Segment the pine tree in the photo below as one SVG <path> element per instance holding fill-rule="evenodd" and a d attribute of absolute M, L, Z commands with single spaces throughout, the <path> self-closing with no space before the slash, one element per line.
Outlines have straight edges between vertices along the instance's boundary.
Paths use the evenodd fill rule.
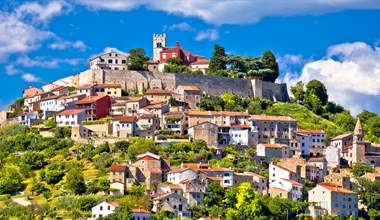
<path fill-rule="evenodd" d="M 218 45 L 215 45 L 214 47 L 214 51 L 211 58 L 209 66 L 209 74 L 213 75 L 217 75 L 218 71 L 225 70 L 226 68 L 226 63 L 225 59 L 226 53 L 225 55 L 225 50 L 222 46 Z"/>

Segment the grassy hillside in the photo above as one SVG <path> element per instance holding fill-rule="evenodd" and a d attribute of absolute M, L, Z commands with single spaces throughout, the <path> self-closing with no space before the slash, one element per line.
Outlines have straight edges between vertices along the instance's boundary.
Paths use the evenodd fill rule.
<path fill-rule="evenodd" d="M 274 103 L 273 106 L 266 111 L 267 114 L 276 115 L 284 115 L 292 117 L 298 121 L 298 126 L 303 129 L 321 129 L 326 132 L 328 137 L 332 137 L 345 132 L 342 128 L 338 126 L 334 123 L 319 116 L 315 114 L 304 106 L 293 103 Z"/>

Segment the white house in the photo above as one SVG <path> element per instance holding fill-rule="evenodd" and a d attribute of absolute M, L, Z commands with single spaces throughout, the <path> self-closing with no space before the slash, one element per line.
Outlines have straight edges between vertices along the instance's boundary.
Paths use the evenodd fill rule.
<path fill-rule="evenodd" d="M 30 112 L 17 116 L 18 121 L 20 125 L 30 126 L 33 125 L 34 122 L 38 119 L 38 115 L 37 112 Z"/>
<path fill-rule="evenodd" d="M 168 176 L 167 181 L 174 184 L 178 184 L 184 180 L 193 179 L 197 177 L 197 171 L 194 170 L 190 168 L 180 168 L 178 169 L 172 169 L 168 174 Z"/>
<path fill-rule="evenodd" d="M 119 205 L 117 202 L 107 201 L 103 201 L 103 202 L 97 205 L 92 208 L 92 218 L 95 218 L 104 217 L 108 215 L 113 213 L 114 211 Z"/>
<path fill-rule="evenodd" d="M 288 199 L 295 200 L 301 199 L 302 198 L 302 194 L 303 186 L 302 184 L 294 180 L 282 179 L 277 179 L 269 184 L 269 187 L 272 188 L 276 188 L 288 192 Z"/>
<path fill-rule="evenodd" d="M 57 126 L 73 126 L 80 125 L 83 120 L 85 120 L 85 110 L 83 109 L 67 109 L 57 113 L 56 118 L 56 122 Z"/>
<path fill-rule="evenodd" d="M 299 129 L 297 133 L 297 135 L 299 139 L 301 150 L 301 155 L 304 155 L 309 156 L 307 155 L 316 156 L 320 156 L 324 154 L 325 144 L 325 132 L 322 130 L 311 130 Z"/>
<path fill-rule="evenodd" d="M 137 117 L 133 116 L 114 116 L 112 120 L 113 134 L 114 136 L 119 137 L 129 137 L 134 136 L 135 133 L 137 128 L 136 121 L 137 123 Z"/>
<path fill-rule="evenodd" d="M 230 143 L 230 144 L 237 145 L 249 146 L 250 142 L 249 140 L 251 135 L 250 128 L 248 125 L 242 125 L 238 127 L 232 127 L 229 129 Z M 247 126 L 249 127 L 246 127 Z"/>
<path fill-rule="evenodd" d="M 56 112 L 58 108 L 58 103 L 57 101 L 60 96 L 54 95 L 53 96 L 49 96 L 40 100 L 40 110 L 42 110 L 44 112 L 48 111 L 49 112 Z"/>
<path fill-rule="evenodd" d="M 330 146 L 326 148 L 325 152 L 326 156 L 325 156 L 327 163 L 328 168 L 332 169 L 340 166 L 340 151 L 341 151 L 338 147 L 332 146 Z"/>

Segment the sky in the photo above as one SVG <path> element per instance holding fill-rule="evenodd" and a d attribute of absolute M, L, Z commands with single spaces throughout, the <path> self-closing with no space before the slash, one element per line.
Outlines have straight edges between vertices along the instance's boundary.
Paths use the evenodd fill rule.
<path fill-rule="evenodd" d="M 306 83 L 313 79 L 318 79 L 326 85 L 329 95 L 329 99 L 351 110 L 351 114 L 356 114 L 364 109 L 380 113 L 380 0 L 341 0 L 337 1 L 325 0 L 314 1 L 304 0 L 281 1 L 275 0 L 150 0 L 71 0 L 29 1 L 2 0 L 0 4 L 0 87 L 4 89 L 0 96 L 0 109 L 3 109 L 16 98 L 22 96 L 22 90 L 30 85 L 40 87 L 48 82 L 83 71 L 88 68 L 88 58 L 111 49 L 127 52 L 132 48 L 144 48 L 148 55 L 152 55 L 152 33 L 166 33 L 168 46 L 173 46 L 178 40 L 183 48 L 194 53 L 210 57 L 215 44 L 223 45 L 227 53 L 257 56 L 266 50 L 271 50 L 276 55 L 280 68 L 281 75 L 277 81 L 288 83 L 288 87 L 301 80 Z"/>

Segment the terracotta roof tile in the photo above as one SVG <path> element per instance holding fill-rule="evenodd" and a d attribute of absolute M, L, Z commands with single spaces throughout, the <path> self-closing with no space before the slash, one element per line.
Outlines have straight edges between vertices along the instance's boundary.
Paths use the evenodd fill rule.
<path fill-rule="evenodd" d="M 322 182 L 324 183 L 319 183 L 318 185 L 330 191 L 334 192 L 343 193 L 356 194 L 358 194 L 354 192 L 347 189 L 345 189 L 339 186 L 338 184 L 332 183 Z"/>
<path fill-rule="evenodd" d="M 307 134 L 324 134 L 326 133 L 322 130 L 312 130 L 302 129 L 298 129 L 299 134 L 300 133 Z"/>
<path fill-rule="evenodd" d="M 260 115 L 251 115 L 250 120 L 254 120 L 271 121 L 281 121 L 292 122 L 296 122 L 296 120 L 289 116 L 284 116 L 270 115 L 266 115 L 262 114 Z"/>
<path fill-rule="evenodd" d="M 85 104 L 89 104 L 95 102 L 104 97 L 106 96 L 88 96 L 84 97 L 84 98 L 80 100 L 75 103 L 76 105 Z"/>
<path fill-rule="evenodd" d="M 110 171 L 124 171 L 129 167 L 125 164 L 112 164 L 110 168 Z"/>
<path fill-rule="evenodd" d="M 58 113 L 57 115 L 74 115 L 79 114 L 85 111 L 84 109 L 68 109 L 64 110 Z"/>
<path fill-rule="evenodd" d="M 130 123 L 138 121 L 136 120 L 138 119 L 134 116 L 114 116 L 113 119 L 114 121 L 118 121 L 124 123 Z"/>

